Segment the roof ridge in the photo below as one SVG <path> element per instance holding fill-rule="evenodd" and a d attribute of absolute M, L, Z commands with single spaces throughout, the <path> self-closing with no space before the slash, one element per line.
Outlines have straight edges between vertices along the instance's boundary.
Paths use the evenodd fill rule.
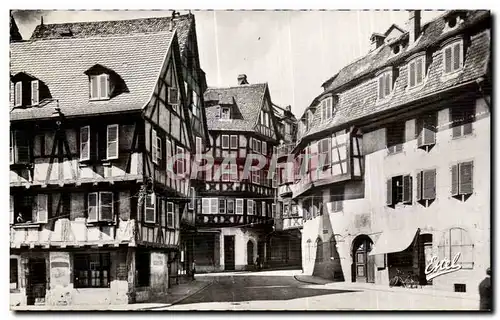
<path fill-rule="evenodd" d="M 70 37 L 48 38 L 31 38 L 23 41 L 10 43 L 12 44 L 23 43 L 31 43 L 45 41 L 73 41 L 94 39 L 109 39 L 139 37 L 157 35 L 166 35 L 168 34 L 173 35 L 177 28 L 175 28 L 171 31 L 155 31 L 149 32 L 127 33 L 122 34 L 100 35 L 94 35 L 82 37 Z"/>
<path fill-rule="evenodd" d="M 65 22 L 61 23 L 44 23 L 43 26 L 58 26 L 74 24 L 89 24 L 96 23 L 109 22 L 136 21 L 150 19 L 172 19 L 172 17 L 170 16 L 156 16 L 152 17 L 146 17 L 140 18 L 124 19 L 104 20 L 82 21 Z M 174 20 L 178 20 L 180 18 L 189 17 L 189 13 L 183 15 L 175 16 Z M 39 23 L 36 27 L 41 26 Z"/>
<path fill-rule="evenodd" d="M 238 88 L 242 88 L 254 86 L 264 86 L 267 84 L 265 83 L 251 83 L 253 84 L 248 84 L 238 85 L 226 87 L 208 87 L 206 90 L 206 91 L 211 90 L 221 90 Z"/>

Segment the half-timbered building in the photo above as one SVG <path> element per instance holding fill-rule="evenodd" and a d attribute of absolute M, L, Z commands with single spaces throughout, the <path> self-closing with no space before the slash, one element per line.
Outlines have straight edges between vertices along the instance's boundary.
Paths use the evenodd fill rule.
<path fill-rule="evenodd" d="M 245 75 L 239 75 L 237 86 L 225 88 L 208 88 L 204 95 L 208 126 L 212 147 L 206 155 L 214 160 L 213 165 L 204 172 L 205 186 L 197 203 L 197 224 L 198 234 L 195 239 L 195 257 L 198 271 L 231 270 L 242 270 L 254 265 L 257 256 L 264 262 L 266 247 L 266 238 L 272 231 L 275 206 L 275 194 L 272 176 L 268 174 L 272 156 L 275 152 L 280 137 L 267 84 L 249 84 Z M 252 171 L 245 177 L 244 170 L 246 160 L 252 155 L 259 155 L 264 159 L 262 168 Z"/>
<path fill-rule="evenodd" d="M 298 161 L 305 161 L 304 174 L 291 188 L 305 219 L 302 238 L 304 273 L 342 281 L 375 283 L 389 285 L 389 281 L 400 271 L 422 285 L 450 291 L 475 293 L 478 285 L 490 263 L 490 180 L 491 20 L 489 11 L 452 10 L 421 26 L 420 11 L 410 11 L 405 30 L 393 25 L 383 34 L 374 33 L 370 52 L 342 69 L 323 84 L 324 92 L 314 99 L 300 120 L 298 142 L 294 151 Z M 431 279 L 425 275 L 444 260 L 457 263 L 460 269 Z"/>
<path fill-rule="evenodd" d="M 194 208 L 190 197 L 197 186 L 191 182 L 189 172 L 192 155 L 207 144 L 202 94 L 206 82 L 198 64 L 193 15 L 170 18 L 43 25 L 37 26 L 30 41 L 11 43 L 10 178 L 10 229 L 11 303 L 60 305 L 77 304 L 118 304 L 145 301 L 155 296 L 165 294 L 177 275 L 186 254 L 182 251 L 181 224 L 194 225 Z"/>

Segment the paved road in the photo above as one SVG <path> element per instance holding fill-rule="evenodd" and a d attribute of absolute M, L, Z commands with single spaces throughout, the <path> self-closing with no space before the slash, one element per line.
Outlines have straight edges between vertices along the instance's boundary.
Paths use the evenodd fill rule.
<path fill-rule="evenodd" d="M 232 274 L 199 276 L 199 279 L 212 280 L 213 284 L 202 291 L 184 300 L 177 304 L 160 310 L 411 310 L 417 309 L 422 310 L 437 309 L 442 310 L 477 309 L 476 302 L 463 299 L 440 297 L 410 293 L 399 293 L 370 290 L 343 290 L 330 288 L 324 285 L 310 285 L 299 282 L 288 272 L 264 272 L 262 273 L 236 273 Z"/>

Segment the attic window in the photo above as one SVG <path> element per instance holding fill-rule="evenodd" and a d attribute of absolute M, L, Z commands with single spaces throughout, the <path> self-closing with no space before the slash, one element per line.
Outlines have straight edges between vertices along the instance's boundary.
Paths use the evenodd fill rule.
<path fill-rule="evenodd" d="M 91 75 L 90 78 L 90 99 L 93 100 L 105 100 L 109 99 L 109 78 L 108 74 L 101 74 L 99 75 Z"/>
<path fill-rule="evenodd" d="M 394 54 L 396 55 L 400 53 L 400 45 L 398 44 L 399 45 L 395 45 L 393 48 L 393 54 Z"/>
<path fill-rule="evenodd" d="M 221 112 L 220 119 L 223 120 L 230 120 L 231 118 L 230 112 L 230 108 L 228 107 L 223 107 L 221 108 Z"/>
<path fill-rule="evenodd" d="M 446 17 L 445 15 L 445 20 L 446 24 L 444 29 L 443 32 L 451 31 L 464 22 L 466 12 L 464 11 L 451 11 Z"/>
<path fill-rule="evenodd" d="M 381 100 L 386 98 L 391 94 L 393 87 L 393 74 L 392 70 L 383 73 L 378 76 L 378 100 Z"/>
<path fill-rule="evenodd" d="M 450 74 L 460 70 L 463 65 L 463 58 L 464 54 L 463 49 L 463 40 L 457 40 L 443 48 L 442 52 L 443 56 L 443 74 Z"/>

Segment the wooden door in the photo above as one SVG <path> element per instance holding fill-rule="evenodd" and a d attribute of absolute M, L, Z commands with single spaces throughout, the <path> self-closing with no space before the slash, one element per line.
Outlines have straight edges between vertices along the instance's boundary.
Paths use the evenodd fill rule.
<path fill-rule="evenodd" d="M 26 292 L 27 296 L 27 305 L 43 304 L 45 303 L 46 287 L 46 268 L 45 259 L 41 258 L 42 259 L 30 259 L 28 264 L 29 272 L 27 279 L 27 288 Z"/>
<path fill-rule="evenodd" d="M 235 236 L 224 236 L 224 264 L 225 270 L 235 270 L 235 245 L 234 240 Z"/>

